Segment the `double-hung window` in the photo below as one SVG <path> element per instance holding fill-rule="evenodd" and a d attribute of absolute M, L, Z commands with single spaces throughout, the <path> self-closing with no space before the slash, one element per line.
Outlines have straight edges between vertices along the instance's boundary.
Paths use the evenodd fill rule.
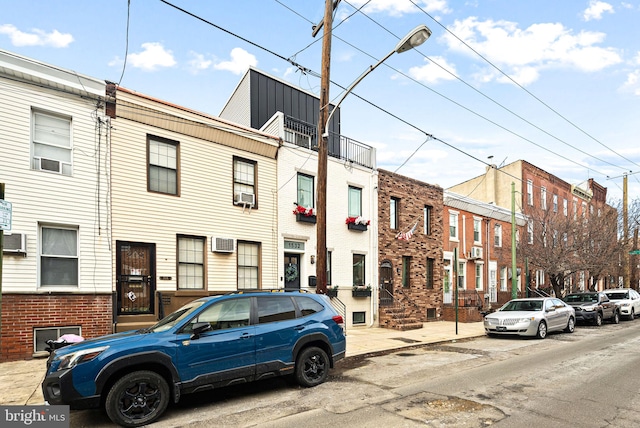
<path fill-rule="evenodd" d="M 474 244 L 481 244 L 481 228 L 482 220 L 479 218 L 474 218 L 473 221 L 473 236 Z"/>
<path fill-rule="evenodd" d="M 72 175 L 72 149 L 71 126 L 71 118 L 49 114 L 35 110 L 32 115 L 32 168 L 38 170 L 43 170 L 65 175 Z"/>
<path fill-rule="evenodd" d="M 51 286 L 70 286 L 77 287 L 79 283 L 78 240 L 78 228 L 70 228 L 47 226 L 42 226 L 40 230 L 41 235 L 40 244 L 40 284 L 42 287 Z"/>
<path fill-rule="evenodd" d="M 251 205 L 255 208 L 257 206 L 256 183 L 256 162 L 242 158 L 234 157 L 233 164 L 233 183 L 234 203 L 239 204 Z"/>
<path fill-rule="evenodd" d="M 348 217 L 358 217 L 362 216 L 362 189 L 354 186 L 349 186 L 348 191 Z"/>
<path fill-rule="evenodd" d="M 390 227 L 392 230 L 400 228 L 399 227 L 399 199 L 397 198 L 392 197 L 390 200 Z"/>
<path fill-rule="evenodd" d="M 352 269 L 353 277 L 353 286 L 364 286 L 366 281 L 365 272 L 365 255 L 361 254 L 353 254 L 353 271 Z"/>
<path fill-rule="evenodd" d="M 435 259 L 431 258 L 427 258 L 426 261 L 426 273 L 425 271 L 426 284 L 425 288 L 428 289 L 433 289 L 434 287 L 434 271 Z"/>
<path fill-rule="evenodd" d="M 178 236 L 178 289 L 193 289 L 204 290 L 204 277 L 205 241 L 205 237 Z"/>
<path fill-rule="evenodd" d="M 238 289 L 259 289 L 260 287 L 259 277 L 260 263 L 260 245 L 256 243 L 246 242 L 238 242 L 237 249 L 237 261 Z"/>
<path fill-rule="evenodd" d="M 527 180 L 527 197 L 528 205 L 532 206 L 533 204 L 533 181 L 531 180 Z"/>
<path fill-rule="evenodd" d="M 179 195 L 178 183 L 179 171 L 179 144 L 178 142 L 156 137 L 148 136 L 147 140 L 148 148 L 148 190 L 152 192 L 156 192 L 174 195 Z"/>
<path fill-rule="evenodd" d="M 501 247 L 502 245 L 502 225 L 498 223 L 497 222 L 494 226 L 494 246 L 497 247 Z"/>
<path fill-rule="evenodd" d="M 458 213 L 450 212 L 449 215 L 449 223 L 450 239 L 453 240 L 458 240 Z"/>
<path fill-rule="evenodd" d="M 425 205 L 423 209 L 424 226 L 424 234 L 429 235 L 433 234 L 432 233 L 432 217 L 433 207 L 428 205 Z"/>
<path fill-rule="evenodd" d="M 303 173 L 298 173 L 297 178 L 297 201 L 298 205 L 307 208 L 314 208 L 314 197 L 315 193 L 314 188 L 314 177 Z"/>

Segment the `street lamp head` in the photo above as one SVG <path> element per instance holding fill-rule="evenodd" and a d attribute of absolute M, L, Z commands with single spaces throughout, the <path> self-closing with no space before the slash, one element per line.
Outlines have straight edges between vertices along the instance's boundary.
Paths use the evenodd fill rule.
<path fill-rule="evenodd" d="M 402 39 L 396 46 L 394 51 L 397 53 L 401 53 L 416 47 L 424 43 L 432 34 L 430 29 L 425 25 L 420 25 L 415 28 Z"/>

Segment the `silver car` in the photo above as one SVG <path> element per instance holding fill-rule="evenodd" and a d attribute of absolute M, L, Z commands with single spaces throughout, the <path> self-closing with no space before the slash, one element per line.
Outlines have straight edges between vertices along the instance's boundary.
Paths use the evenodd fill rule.
<path fill-rule="evenodd" d="M 489 314 L 484 317 L 484 326 L 487 336 L 502 335 L 536 336 L 541 339 L 545 338 L 548 332 L 564 330 L 569 333 L 573 333 L 575 326 L 575 310 L 560 299 L 549 297 L 544 298 L 537 298 L 515 299 L 508 302 L 495 312 Z"/>

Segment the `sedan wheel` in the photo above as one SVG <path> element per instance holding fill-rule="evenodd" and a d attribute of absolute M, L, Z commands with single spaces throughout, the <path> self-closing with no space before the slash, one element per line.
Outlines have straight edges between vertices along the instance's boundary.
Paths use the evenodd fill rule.
<path fill-rule="evenodd" d="M 575 328 L 575 321 L 573 317 L 570 317 L 568 321 L 567 327 L 565 328 L 565 332 L 572 333 L 574 332 Z"/>
<path fill-rule="evenodd" d="M 612 322 L 615 324 L 619 324 L 620 320 L 620 315 L 618 311 L 616 311 L 612 319 Z"/>
<path fill-rule="evenodd" d="M 536 337 L 540 339 L 544 339 L 547 335 L 547 326 L 545 321 L 541 321 L 538 326 Z"/>

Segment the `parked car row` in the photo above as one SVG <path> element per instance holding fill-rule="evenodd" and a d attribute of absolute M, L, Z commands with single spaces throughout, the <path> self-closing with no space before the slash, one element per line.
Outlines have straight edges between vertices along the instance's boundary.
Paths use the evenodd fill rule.
<path fill-rule="evenodd" d="M 640 311 L 640 294 L 634 290 L 621 288 L 602 291 L 573 293 L 567 295 L 562 299 L 551 297 L 543 297 L 514 299 L 508 302 L 495 312 L 485 315 L 484 320 L 485 331 L 488 336 L 507 335 L 532 336 L 542 339 L 546 337 L 549 332 L 558 331 L 573 332 L 577 323 L 587 323 L 597 326 L 602 325 L 604 319 L 619 324 L 621 316 L 632 321 Z"/>

